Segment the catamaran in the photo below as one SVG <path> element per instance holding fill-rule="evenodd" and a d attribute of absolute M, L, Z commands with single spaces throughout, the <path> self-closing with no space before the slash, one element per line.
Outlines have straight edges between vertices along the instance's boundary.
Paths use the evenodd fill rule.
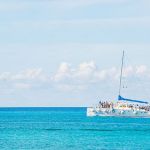
<path fill-rule="evenodd" d="M 115 102 L 106 101 L 102 102 L 100 101 L 98 105 L 94 107 L 88 107 L 87 110 L 87 116 L 110 116 L 127 117 L 150 117 L 150 106 L 148 102 L 147 101 L 139 100 L 134 100 L 122 97 L 121 95 L 122 81 L 123 72 L 124 62 L 124 56 L 125 54 L 123 50 L 122 62 L 121 67 L 120 79 L 119 92 L 118 100 Z"/>

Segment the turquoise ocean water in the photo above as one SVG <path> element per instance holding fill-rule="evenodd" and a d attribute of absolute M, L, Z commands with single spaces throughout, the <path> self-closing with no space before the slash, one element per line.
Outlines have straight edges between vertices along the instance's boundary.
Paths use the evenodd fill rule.
<path fill-rule="evenodd" d="M 130 118 L 98 117 L 86 117 L 86 108 L 0 108 L 0 150 L 139 150 L 150 150 L 150 119 L 146 118 L 141 119 L 139 118 Z"/>

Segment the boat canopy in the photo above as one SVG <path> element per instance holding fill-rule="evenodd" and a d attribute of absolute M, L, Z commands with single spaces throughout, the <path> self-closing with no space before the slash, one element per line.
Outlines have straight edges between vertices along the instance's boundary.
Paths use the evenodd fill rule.
<path fill-rule="evenodd" d="M 133 100 L 125 98 L 123 98 L 120 94 L 118 97 L 119 102 L 120 101 L 124 101 L 135 102 L 140 103 L 147 104 L 149 103 L 141 100 Z"/>

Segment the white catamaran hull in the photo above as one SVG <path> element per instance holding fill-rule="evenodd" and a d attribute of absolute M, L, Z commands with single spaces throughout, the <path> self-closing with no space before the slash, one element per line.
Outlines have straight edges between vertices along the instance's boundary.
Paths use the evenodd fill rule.
<path fill-rule="evenodd" d="M 91 108 L 87 108 L 87 116 L 91 117 L 94 116 L 111 116 L 126 117 L 150 117 L 150 112 L 148 112 L 144 110 L 131 110 L 133 109 L 129 110 L 124 110 L 115 108 L 111 109 L 103 108 L 99 108 L 89 107 Z"/>

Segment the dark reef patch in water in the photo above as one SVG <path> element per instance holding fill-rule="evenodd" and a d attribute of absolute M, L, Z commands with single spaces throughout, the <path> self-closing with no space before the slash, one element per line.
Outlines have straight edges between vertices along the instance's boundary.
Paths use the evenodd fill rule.
<path fill-rule="evenodd" d="M 50 131 L 60 131 L 64 129 L 45 129 L 43 130 Z"/>

